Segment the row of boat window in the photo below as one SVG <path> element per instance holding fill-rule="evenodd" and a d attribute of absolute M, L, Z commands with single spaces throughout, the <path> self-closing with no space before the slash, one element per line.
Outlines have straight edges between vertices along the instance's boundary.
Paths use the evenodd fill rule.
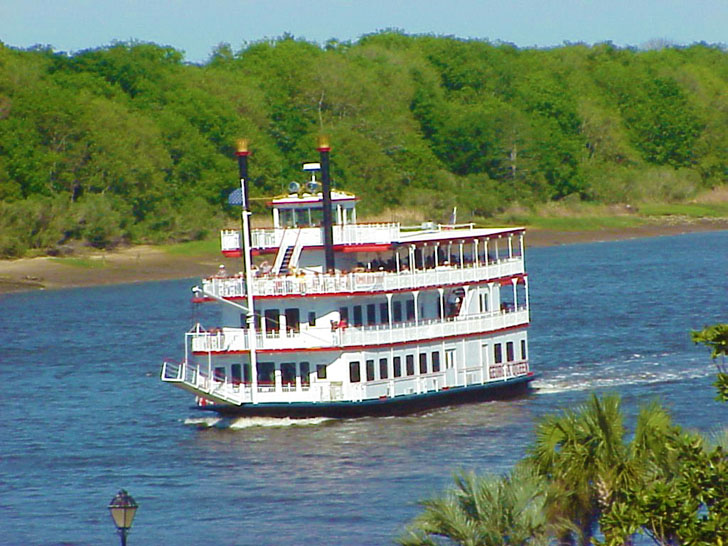
<path fill-rule="evenodd" d="M 361 382 L 363 376 L 366 381 L 371 381 L 415 375 L 415 354 L 409 354 L 404 356 L 404 364 L 401 356 L 392 356 L 392 367 L 389 366 L 389 358 L 367 359 L 364 366 L 364 372 L 362 375 L 361 361 L 349 361 L 349 380 L 353 383 Z M 311 367 L 309 362 L 286 362 L 280 364 L 281 380 L 283 387 L 295 387 L 298 376 L 302 388 L 309 388 L 311 379 Z M 428 352 L 420 352 L 418 358 L 418 374 L 436 373 L 441 371 L 440 351 L 431 351 L 428 356 Z M 258 362 L 257 367 L 257 384 L 263 386 L 275 386 L 275 362 Z M 230 368 L 230 380 L 233 385 L 251 383 L 251 364 L 232 364 Z M 505 343 L 505 356 L 502 343 L 493 344 L 494 363 L 499 364 L 503 363 L 504 355 L 507 362 L 513 362 L 515 358 L 515 343 L 511 341 Z M 315 371 L 317 380 L 327 379 L 327 365 L 318 364 Z M 216 367 L 214 371 L 215 381 L 226 381 L 226 367 Z M 446 351 L 446 365 L 448 369 L 454 367 L 455 349 Z M 520 360 L 526 360 L 526 339 L 521 339 L 520 344 Z"/>
<path fill-rule="evenodd" d="M 377 304 L 357 305 L 351 307 L 351 316 L 349 307 L 339 307 L 340 324 L 350 324 L 356 327 L 367 325 L 387 324 L 389 320 L 389 309 L 387 301 Z M 402 301 L 396 300 L 392 301 L 392 322 L 415 321 L 415 306 L 414 299 L 409 299 Z M 280 309 L 266 309 L 263 314 L 266 332 L 276 332 L 280 330 Z M 286 308 L 283 313 L 286 318 L 286 329 L 290 332 L 299 332 L 301 322 L 299 308 Z M 445 310 L 448 317 L 457 314 L 462 297 L 448 303 Z M 315 327 L 317 317 L 315 312 L 309 312 L 307 318 L 309 327 Z M 256 315 L 256 330 L 261 331 L 262 327 L 261 316 Z M 246 316 L 241 313 L 241 328 L 246 325 Z M 482 300 L 487 301 L 487 295 L 484 294 Z M 487 303 L 480 304 L 487 309 Z M 437 315 L 440 315 L 438 306 Z"/>
<path fill-rule="evenodd" d="M 365 362 L 365 381 L 371 381 L 388 379 L 390 374 L 389 361 L 387 357 L 379 358 L 378 366 L 375 366 L 375 359 L 367 359 Z M 405 366 L 404 370 L 402 366 L 402 357 L 396 355 L 392 359 L 392 367 L 391 371 L 393 377 L 403 377 L 403 371 L 405 376 L 411 376 L 415 375 L 415 357 L 413 354 L 405 355 Z M 433 351 L 428 366 L 428 354 L 425 352 L 419 353 L 419 374 L 435 373 L 440 371 L 440 351 Z M 356 383 L 361 382 L 361 365 L 360 361 L 351 361 L 349 364 L 349 378 L 351 383 Z"/>

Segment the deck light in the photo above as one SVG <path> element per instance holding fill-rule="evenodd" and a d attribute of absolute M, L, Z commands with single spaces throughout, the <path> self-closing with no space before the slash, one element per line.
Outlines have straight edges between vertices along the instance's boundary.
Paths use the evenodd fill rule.
<path fill-rule="evenodd" d="M 130 495 L 123 488 L 112 500 L 108 507 L 113 520 L 121 537 L 121 545 L 126 546 L 126 537 L 132 524 L 138 505 Z"/>

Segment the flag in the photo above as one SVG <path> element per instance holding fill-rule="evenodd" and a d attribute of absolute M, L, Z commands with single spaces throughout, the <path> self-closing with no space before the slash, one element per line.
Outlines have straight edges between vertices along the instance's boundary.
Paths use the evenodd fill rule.
<path fill-rule="evenodd" d="M 455 225 L 457 221 L 457 207 L 456 205 L 453 209 L 450 219 L 450 225 Z"/>
<path fill-rule="evenodd" d="M 228 197 L 228 201 L 229 205 L 236 206 L 242 206 L 242 192 L 241 188 L 237 188 L 230 193 Z"/>

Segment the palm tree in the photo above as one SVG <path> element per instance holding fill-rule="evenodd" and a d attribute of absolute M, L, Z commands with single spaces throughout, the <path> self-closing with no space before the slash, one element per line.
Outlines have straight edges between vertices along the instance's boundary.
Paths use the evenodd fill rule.
<path fill-rule="evenodd" d="M 601 399 L 593 395 L 587 402 L 575 410 L 567 410 L 561 415 L 546 416 L 537 426 L 537 439 L 530 451 L 529 460 L 536 470 L 552 485 L 554 501 L 549 505 L 549 517 L 569 519 L 576 531 L 567 529 L 560 538 L 563 543 L 589 545 L 594 533 L 600 514 L 610 506 L 618 492 L 636 480 L 638 475 L 637 465 L 629 455 L 624 439 L 626 432 L 620 407 L 620 398 L 616 395 L 607 395 Z"/>
<path fill-rule="evenodd" d="M 442 539 L 465 546 L 536 545 L 546 545 L 550 536 L 554 535 L 554 528 L 548 521 L 546 515 L 547 485 L 528 465 L 518 465 L 509 476 L 500 477 L 490 476 L 477 476 L 472 473 L 460 473 L 455 476 L 455 487 L 441 497 L 423 501 L 424 512 L 416 517 L 403 536 L 397 540 L 402 546 L 422 546 L 439 544 Z"/>

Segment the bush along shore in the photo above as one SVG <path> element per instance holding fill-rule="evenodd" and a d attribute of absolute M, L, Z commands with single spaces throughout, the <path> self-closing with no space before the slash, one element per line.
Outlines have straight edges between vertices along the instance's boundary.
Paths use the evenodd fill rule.
<path fill-rule="evenodd" d="M 327 133 L 332 144 L 332 180 L 337 187 L 361 196 L 360 214 L 405 210 L 418 217 L 426 210 L 432 221 L 445 221 L 456 206 L 459 220 L 487 224 L 500 215 L 516 216 L 551 205 L 624 205 L 644 210 L 648 203 L 686 203 L 727 185 L 728 55 L 724 47 L 706 44 L 646 50 L 578 44 L 546 49 L 520 49 L 511 45 L 387 31 L 364 36 L 355 42 L 330 41 L 322 46 L 289 36 L 249 44 L 237 51 L 222 43 L 205 64 L 186 64 L 182 51 L 149 43 L 118 43 L 69 55 L 40 47 L 20 51 L 0 44 L 0 257 L 13 258 L 58 252 L 80 243 L 104 250 L 120 245 L 156 244 L 208 239 L 237 214 L 223 205 L 235 184 L 234 139 L 246 136 L 251 142 L 251 197 L 258 208 L 293 180 L 301 180 L 298 164 L 311 158 L 316 134 Z"/>
<path fill-rule="evenodd" d="M 40 289 L 49 289 L 199 277 L 214 273 L 221 262 L 230 272 L 241 269 L 241 259 L 224 258 L 220 252 L 217 238 L 205 241 L 163 246 L 137 245 L 111 251 L 89 250 L 65 257 L 52 257 L 46 256 L 8 260 L 0 260 L 0 293 L 4 293 Z M 605 227 L 598 229 L 560 231 L 534 228 L 527 231 L 526 244 L 533 247 L 595 242 L 679 234 L 699 231 L 728 230 L 728 219 L 697 219 L 689 221 L 684 219 L 679 222 L 654 222 L 625 227 Z"/>

